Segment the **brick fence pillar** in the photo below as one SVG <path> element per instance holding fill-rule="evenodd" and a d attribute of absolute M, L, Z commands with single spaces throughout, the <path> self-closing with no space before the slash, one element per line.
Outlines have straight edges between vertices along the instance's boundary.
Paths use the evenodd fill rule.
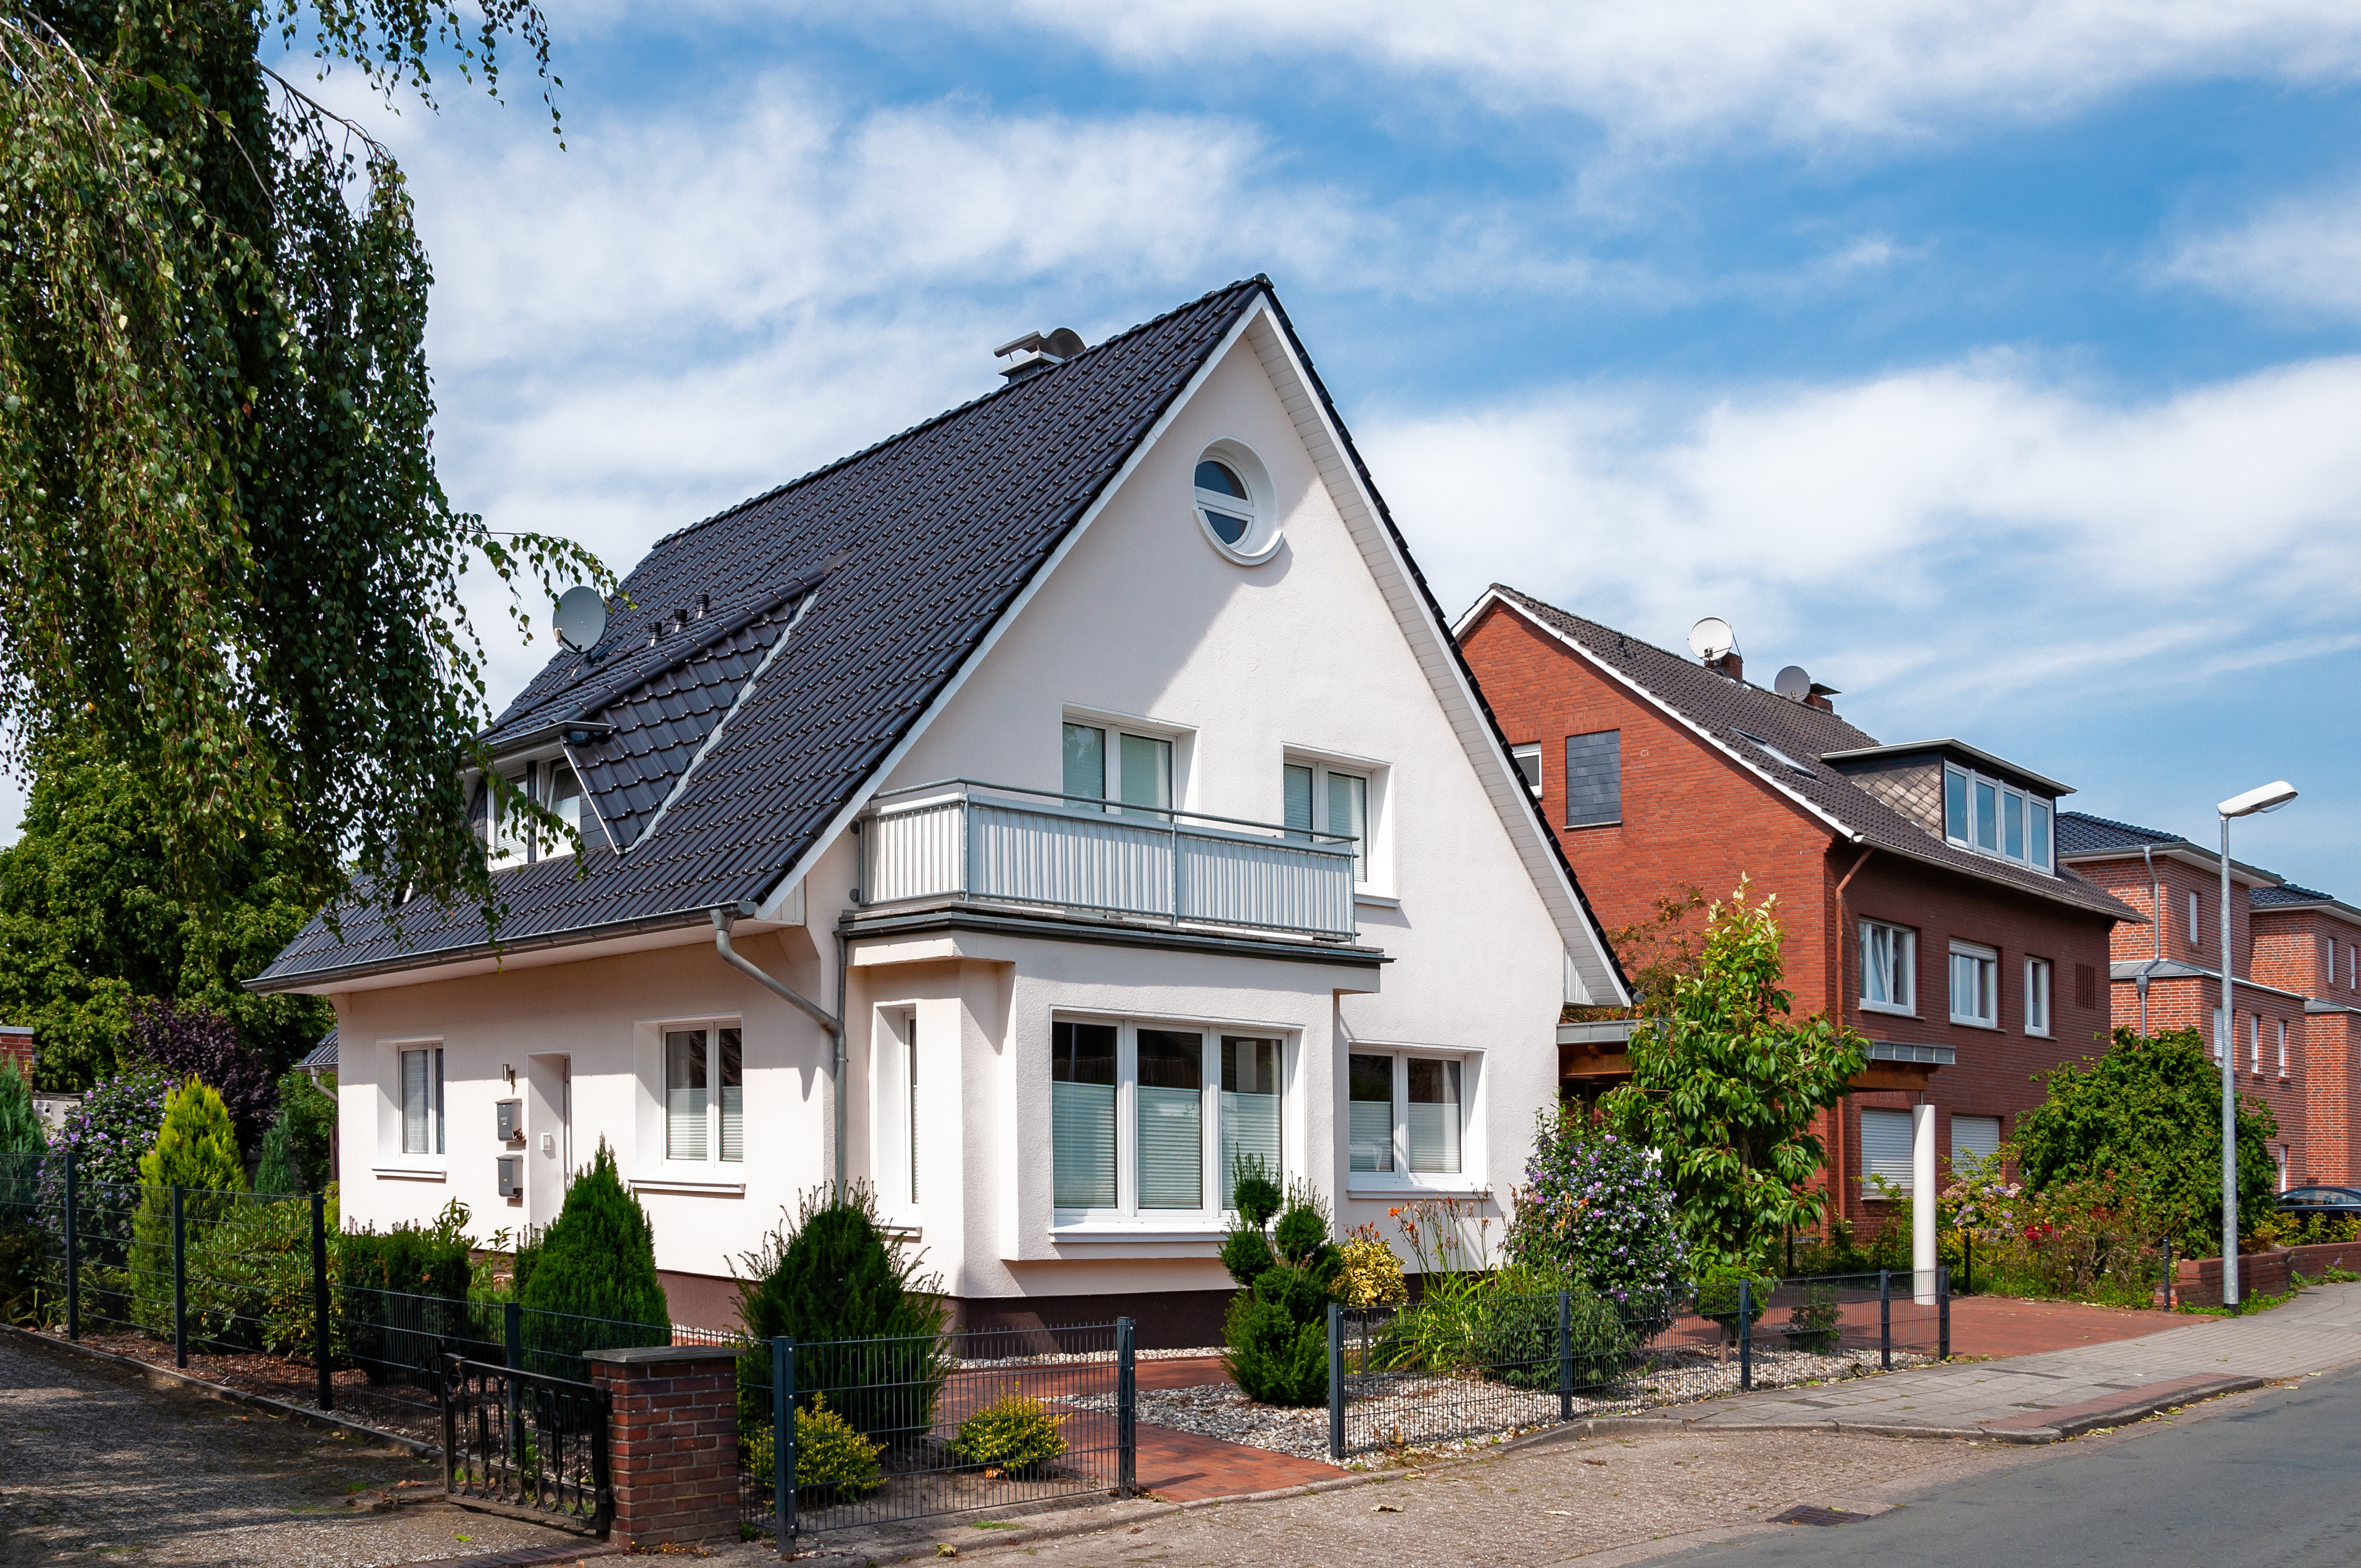
<path fill-rule="evenodd" d="M 610 1539 L 628 1550 L 739 1536 L 739 1499 L 736 1405 L 737 1348 L 687 1345 L 587 1351 L 593 1382 L 611 1394 L 609 1475 L 615 1504 Z"/>

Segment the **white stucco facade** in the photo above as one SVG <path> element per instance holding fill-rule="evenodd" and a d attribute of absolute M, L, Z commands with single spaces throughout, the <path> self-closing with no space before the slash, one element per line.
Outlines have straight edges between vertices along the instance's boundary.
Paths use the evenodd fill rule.
<path fill-rule="evenodd" d="M 1112 1210 L 1058 1207 L 1050 1039 L 1060 1022 L 1280 1043 L 1279 1146 L 1286 1172 L 1330 1198 L 1341 1231 L 1417 1195 L 1468 1197 L 1499 1219 L 1556 1081 L 1555 1023 L 1565 1000 L 1613 997 L 1613 967 L 1433 617 L 1267 312 L 1247 319 L 815 857 L 736 932 L 739 951 L 806 996 L 836 1007 L 841 943 L 849 1170 L 917 1241 L 970 1321 L 1083 1321 L 1086 1298 L 1209 1297 L 1230 1285 L 1215 1256 L 1223 1222 L 1211 1170 L 1198 1210 L 1143 1207 L 1130 1175 Z M 332 992 L 339 1017 L 343 1213 L 353 1223 L 423 1219 L 459 1197 L 479 1234 L 551 1219 L 563 1177 L 605 1138 L 652 1215 L 664 1270 L 713 1279 L 835 1168 L 832 1046 L 823 1027 L 719 959 L 709 929 L 691 927 L 606 944 L 390 975 Z M 1329 942 L 1198 930 L 1188 942 L 1137 920 L 920 918 L 854 902 L 863 868 L 852 817 L 877 795 L 955 778 L 1058 793 L 1068 722 L 1168 743 L 1174 807 L 1259 824 L 1287 821 L 1286 768 L 1330 769 L 1366 782 L 1367 869 L 1353 904 L 1356 938 Z M 1349 1169 L 1345 1062 L 1354 1054 L 1458 1064 L 1455 1169 Z M 662 1041 L 667 1027 L 740 1030 L 744 1065 L 741 1157 L 666 1158 Z M 1251 454 L 1280 537 L 1257 564 L 1218 546 L 1193 510 L 1192 471 L 1215 446 Z M 401 1153 L 403 1050 L 442 1051 L 440 1153 Z M 1137 1086 L 1125 1081 L 1115 1126 L 1120 1158 L 1137 1159 Z M 522 1143 L 496 1140 L 496 1103 L 512 1097 L 524 1110 Z M 500 1157 L 523 1157 L 522 1194 L 499 1196 Z M 1206 1085 L 1204 1146 L 1214 1159 L 1221 1099 Z"/>

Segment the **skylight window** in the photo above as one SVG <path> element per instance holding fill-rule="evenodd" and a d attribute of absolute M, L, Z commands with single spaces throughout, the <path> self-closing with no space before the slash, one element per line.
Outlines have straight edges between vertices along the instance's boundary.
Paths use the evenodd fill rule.
<path fill-rule="evenodd" d="M 1739 729 L 1734 732 L 1752 742 L 1775 761 L 1800 773 L 1811 775 L 1812 770 L 1765 739 L 1749 731 Z"/>

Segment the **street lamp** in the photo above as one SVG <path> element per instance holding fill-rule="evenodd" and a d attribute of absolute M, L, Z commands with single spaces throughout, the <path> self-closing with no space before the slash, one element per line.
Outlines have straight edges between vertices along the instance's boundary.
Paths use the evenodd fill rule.
<path fill-rule="evenodd" d="M 2289 782 L 2278 781 L 2221 802 L 2217 807 L 2221 821 L 2220 883 L 2220 928 L 2221 994 L 2215 1023 L 2215 1036 L 2222 1080 L 2223 1186 L 2223 1298 L 2224 1306 L 2235 1310 L 2239 1303 L 2238 1238 L 2233 991 L 2230 822 L 2235 818 L 2275 811 L 2293 801 L 2299 793 Z"/>

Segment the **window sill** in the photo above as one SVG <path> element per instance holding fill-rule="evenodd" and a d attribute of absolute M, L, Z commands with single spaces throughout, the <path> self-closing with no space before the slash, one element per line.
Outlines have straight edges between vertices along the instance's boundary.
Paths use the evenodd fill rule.
<path fill-rule="evenodd" d="M 372 1176 L 380 1179 L 387 1179 L 443 1182 L 447 1181 L 447 1171 L 443 1168 L 417 1167 L 392 1167 L 379 1166 L 371 1168 Z"/>
<path fill-rule="evenodd" d="M 1914 1007 L 1900 1006 L 1864 1000 L 1858 1002 L 1859 1008 L 1861 1012 L 1916 1019 L 1918 1015 Z"/>
<path fill-rule="evenodd" d="M 1563 831 L 1579 831 L 1591 828 L 1620 828 L 1624 823 L 1620 817 L 1614 820 L 1575 824 L 1571 823 L 1563 825 Z"/>
<path fill-rule="evenodd" d="M 1048 1233 L 1049 1240 L 1056 1245 L 1120 1245 L 1199 1243 L 1217 1244 L 1224 1238 L 1227 1227 L 1208 1222 L 1192 1224 L 1141 1224 L 1120 1222 L 1083 1222 L 1070 1223 L 1053 1223 Z"/>
<path fill-rule="evenodd" d="M 1996 1021 L 1990 1021 L 1971 1017 L 1953 1015 L 1948 1020 L 1953 1025 L 1996 1031 L 1999 1026 Z"/>
<path fill-rule="evenodd" d="M 1356 889 L 1353 899 L 1356 905 L 1392 908 L 1400 908 L 1402 904 L 1401 897 Z"/>
<path fill-rule="evenodd" d="M 2051 1031 L 2047 1029 L 2037 1029 L 2028 1027 L 2024 1032 L 2027 1037 L 2048 1039 L 2053 1037 Z"/>
<path fill-rule="evenodd" d="M 1349 1178 L 1346 1190 L 1348 1197 L 1476 1197 L 1488 1195 L 1488 1185 L 1463 1176 L 1434 1179 L 1363 1173 Z"/>
<path fill-rule="evenodd" d="M 746 1189 L 745 1181 L 725 1181 L 708 1179 L 657 1175 L 630 1178 L 628 1184 L 632 1190 L 686 1195 L 742 1198 Z"/>

